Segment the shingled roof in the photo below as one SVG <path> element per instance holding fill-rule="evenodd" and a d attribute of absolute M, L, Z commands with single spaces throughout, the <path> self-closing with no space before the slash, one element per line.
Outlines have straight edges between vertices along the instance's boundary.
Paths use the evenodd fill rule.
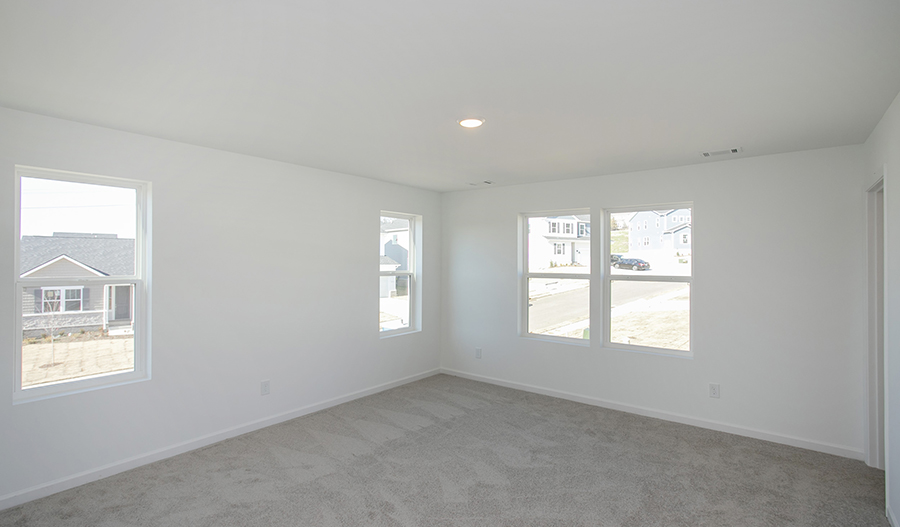
<path fill-rule="evenodd" d="M 116 234 L 72 233 L 55 232 L 52 236 L 22 236 L 20 244 L 20 272 L 24 274 L 60 256 L 64 255 L 104 274 L 118 276 L 134 274 L 135 258 L 135 239 L 118 238 Z"/>

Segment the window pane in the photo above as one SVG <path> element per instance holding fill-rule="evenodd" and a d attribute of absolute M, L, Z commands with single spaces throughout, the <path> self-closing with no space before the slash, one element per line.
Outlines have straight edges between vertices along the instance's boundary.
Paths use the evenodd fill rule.
<path fill-rule="evenodd" d="M 410 271 L 410 224 L 408 219 L 381 216 L 380 254 L 381 258 L 380 270 L 385 271 Z"/>
<path fill-rule="evenodd" d="M 135 272 L 136 190 L 132 188 L 124 188 L 36 178 L 22 177 L 21 181 L 20 250 L 20 271 L 23 277 L 64 277 L 133 276 Z"/>
<path fill-rule="evenodd" d="M 590 293 L 589 280 L 581 279 L 564 279 L 528 278 L 528 333 L 589 339 Z"/>
<path fill-rule="evenodd" d="M 546 217 L 529 217 L 527 222 L 528 230 L 528 251 L 527 256 L 529 272 L 552 272 L 585 274 L 590 272 L 590 215 L 586 214 Z M 573 227 L 579 225 L 578 231 Z"/>
<path fill-rule="evenodd" d="M 381 331 L 408 328 L 410 323 L 409 276 L 383 276 L 379 278 L 381 283 L 380 310 L 379 317 Z"/>
<path fill-rule="evenodd" d="M 611 307 L 610 340 L 614 343 L 690 351 L 690 284 L 679 282 L 658 282 L 614 280 L 611 283 Z"/>
<path fill-rule="evenodd" d="M 103 303 L 105 285 L 86 286 L 82 289 L 65 289 L 67 299 L 71 290 L 82 296 L 81 300 L 65 300 L 65 311 L 41 309 L 41 302 L 50 290 L 58 299 L 60 290 L 51 290 L 32 287 L 23 287 L 22 326 L 22 388 L 29 388 L 47 384 L 88 377 L 134 370 L 134 341 L 131 314 L 131 285 L 109 287 L 124 287 L 127 295 L 125 302 L 129 307 L 128 317 L 110 316 Z M 56 307 L 61 301 L 55 299 Z"/>
<path fill-rule="evenodd" d="M 691 208 L 662 210 L 624 212 L 610 214 L 610 256 L 611 274 L 616 275 L 642 274 L 676 276 L 691 276 Z"/>

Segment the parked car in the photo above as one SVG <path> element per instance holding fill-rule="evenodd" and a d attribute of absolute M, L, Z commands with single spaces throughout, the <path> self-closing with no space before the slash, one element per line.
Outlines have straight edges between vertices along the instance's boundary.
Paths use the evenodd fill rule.
<path fill-rule="evenodd" d="M 613 265 L 620 260 L 622 255 L 620 254 L 611 254 L 610 257 L 610 265 Z"/>
<path fill-rule="evenodd" d="M 650 264 L 642 259 L 630 258 L 620 258 L 613 266 L 618 269 L 623 268 L 635 270 L 650 270 Z"/>

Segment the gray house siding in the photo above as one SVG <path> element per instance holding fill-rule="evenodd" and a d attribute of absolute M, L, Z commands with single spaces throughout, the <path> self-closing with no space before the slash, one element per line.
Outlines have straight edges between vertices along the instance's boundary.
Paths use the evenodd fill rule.
<path fill-rule="evenodd" d="M 629 251 L 657 251 L 665 249 L 685 250 L 689 251 L 691 246 L 690 230 L 691 226 L 691 209 L 676 209 L 663 211 L 642 211 L 635 213 L 629 221 Z M 687 242 L 683 241 L 683 234 L 687 234 Z"/>

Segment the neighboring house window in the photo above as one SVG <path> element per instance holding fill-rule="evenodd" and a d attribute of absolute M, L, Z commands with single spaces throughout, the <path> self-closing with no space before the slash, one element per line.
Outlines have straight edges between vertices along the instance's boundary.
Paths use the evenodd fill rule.
<path fill-rule="evenodd" d="M 41 287 L 42 295 L 42 307 L 41 312 L 45 313 L 56 312 L 77 312 L 82 311 L 82 298 L 83 286 L 76 287 L 56 288 Z"/>
<path fill-rule="evenodd" d="M 564 233 L 567 234 L 572 234 L 573 232 L 573 227 L 571 223 L 564 223 Z"/>
<path fill-rule="evenodd" d="M 16 207 L 20 229 L 15 241 L 18 257 L 16 276 L 18 333 L 17 374 L 14 397 L 19 400 L 37 399 L 148 378 L 149 270 L 149 183 L 138 181 L 21 167 L 16 167 L 18 193 Z M 118 296 L 105 293 L 115 290 Z"/>
<path fill-rule="evenodd" d="M 421 294 L 418 286 L 421 269 L 421 254 L 418 249 L 421 245 L 421 216 L 397 213 L 382 212 L 380 218 L 379 321 L 379 331 L 382 336 L 406 333 L 419 330 L 421 317 Z"/>
<path fill-rule="evenodd" d="M 558 222 L 550 222 L 549 227 L 549 232 L 552 233 L 558 233 L 559 231 L 559 226 Z"/>
<path fill-rule="evenodd" d="M 660 226 L 660 220 L 658 216 L 656 219 L 656 228 L 659 228 Z"/>
<path fill-rule="evenodd" d="M 565 243 L 554 242 L 548 237 L 553 234 L 552 228 L 542 230 L 541 225 L 548 224 L 552 226 L 558 216 L 523 214 L 520 219 L 524 224 L 522 230 L 524 237 L 520 242 L 521 313 L 520 320 L 520 336 L 556 339 L 570 342 L 589 340 L 590 312 L 590 282 L 591 278 L 590 255 L 590 240 L 580 240 L 581 249 L 572 259 L 561 262 L 554 257 L 565 252 Z M 563 211 L 560 216 L 578 215 L 585 214 L 585 225 L 589 226 L 589 211 Z"/>
<path fill-rule="evenodd" d="M 668 237 L 659 249 L 645 250 L 649 240 L 645 237 L 643 245 L 630 253 L 630 257 L 645 260 L 650 268 L 634 269 L 628 266 L 613 267 L 603 280 L 608 295 L 604 302 L 604 346 L 647 351 L 684 354 L 691 351 L 690 342 L 691 338 L 690 327 L 692 266 L 690 237 L 682 234 L 682 241 L 686 246 L 673 247 L 674 236 Z M 608 224 L 633 216 L 638 210 L 611 210 Z M 610 254 L 616 253 L 615 238 L 610 230 L 606 241 Z"/>
<path fill-rule="evenodd" d="M 685 244 L 689 243 L 689 238 L 688 234 L 682 234 L 682 243 Z"/>
<path fill-rule="evenodd" d="M 578 236 L 585 236 L 586 234 L 586 224 L 582 223 L 578 223 Z"/>

